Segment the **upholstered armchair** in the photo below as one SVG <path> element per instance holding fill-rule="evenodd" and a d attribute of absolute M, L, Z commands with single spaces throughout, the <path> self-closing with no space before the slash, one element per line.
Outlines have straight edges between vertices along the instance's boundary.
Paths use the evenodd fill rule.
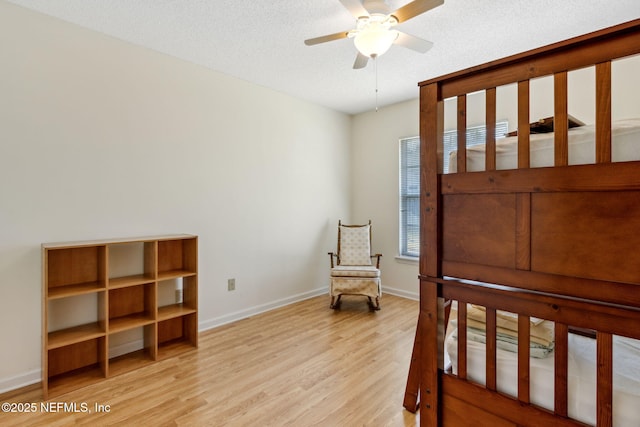
<path fill-rule="evenodd" d="M 379 310 L 381 293 L 380 262 L 381 254 L 371 254 L 371 221 L 364 225 L 344 225 L 339 220 L 338 230 L 337 252 L 329 252 L 331 263 L 330 295 L 331 299 L 330 308 L 339 310 L 342 295 L 362 295 L 368 297 L 368 303 L 371 310 Z M 376 258 L 375 265 L 371 261 Z"/>

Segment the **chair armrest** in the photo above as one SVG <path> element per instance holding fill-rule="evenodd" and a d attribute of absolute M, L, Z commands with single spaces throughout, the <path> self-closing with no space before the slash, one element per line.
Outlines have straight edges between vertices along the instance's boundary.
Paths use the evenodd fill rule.
<path fill-rule="evenodd" d="M 331 268 L 334 268 L 334 257 L 338 258 L 337 257 L 337 254 L 336 254 L 332 252 L 328 252 L 329 257 L 330 255 Z"/>
<path fill-rule="evenodd" d="M 376 268 L 380 269 L 380 259 L 382 256 L 383 255 L 379 253 L 377 254 L 370 255 L 371 258 L 377 258 L 376 263 Z"/>

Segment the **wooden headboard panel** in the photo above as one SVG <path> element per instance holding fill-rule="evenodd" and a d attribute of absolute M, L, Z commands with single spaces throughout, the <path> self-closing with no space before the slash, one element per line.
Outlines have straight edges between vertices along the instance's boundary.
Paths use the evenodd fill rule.
<path fill-rule="evenodd" d="M 603 301 L 640 306 L 640 255 L 640 162 L 609 164 L 444 175 L 441 188 L 442 234 L 441 275 L 494 283 Z M 535 172 L 534 186 L 520 185 L 516 181 L 523 180 Z M 474 185 L 485 183 L 483 191 Z M 550 184 L 543 185 L 547 174 Z M 464 178 L 470 178 L 476 183 L 466 182 Z M 603 294 L 603 285 L 609 291 Z"/>

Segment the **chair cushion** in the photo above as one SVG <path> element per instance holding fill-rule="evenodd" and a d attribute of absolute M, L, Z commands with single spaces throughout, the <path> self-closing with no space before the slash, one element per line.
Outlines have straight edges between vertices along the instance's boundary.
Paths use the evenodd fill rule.
<path fill-rule="evenodd" d="M 371 278 L 375 278 L 380 277 L 380 270 L 372 266 L 350 266 L 340 265 L 331 269 L 331 277 L 352 277 Z"/>
<path fill-rule="evenodd" d="M 351 266 L 355 266 L 362 265 L 367 266 L 371 265 L 370 249 L 370 225 L 354 227 L 341 226 L 340 233 L 340 248 L 339 259 L 340 265 Z"/>

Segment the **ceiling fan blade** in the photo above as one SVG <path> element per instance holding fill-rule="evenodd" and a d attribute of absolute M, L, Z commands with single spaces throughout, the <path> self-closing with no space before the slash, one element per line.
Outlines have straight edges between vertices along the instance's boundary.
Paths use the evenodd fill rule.
<path fill-rule="evenodd" d="M 369 16 L 369 12 L 365 8 L 360 0 L 339 0 L 342 5 L 353 15 L 356 19 L 362 16 Z"/>
<path fill-rule="evenodd" d="M 409 3 L 395 11 L 390 14 L 395 16 L 399 23 L 404 22 L 427 11 L 443 4 L 445 0 L 415 0 Z"/>
<path fill-rule="evenodd" d="M 409 34 L 398 31 L 398 36 L 394 42 L 395 44 L 411 49 L 420 53 L 424 53 L 433 47 L 433 43 L 429 41 L 413 36 Z"/>
<path fill-rule="evenodd" d="M 354 69 L 361 69 L 365 67 L 367 65 L 369 57 L 366 56 L 360 53 L 359 52 L 354 63 L 353 68 Z"/>
<path fill-rule="evenodd" d="M 319 37 L 308 39 L 304 41 L 305 45 L 310 46 L 331 41 L 347 38 L 348 34 L 348 31 L 344 31 L 342 32 L 336 33 Z"/>

